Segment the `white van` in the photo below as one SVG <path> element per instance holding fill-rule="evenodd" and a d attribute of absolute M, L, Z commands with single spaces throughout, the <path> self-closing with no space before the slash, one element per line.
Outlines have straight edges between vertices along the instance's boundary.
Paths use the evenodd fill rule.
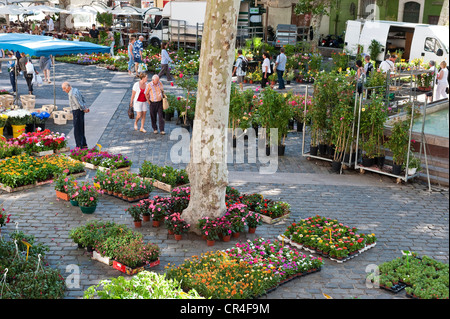
<path fill-rule="evenodd" d="M 356 55 L 358 51 L 358 44 L 362 47 L 363 52 L 367 53 L 372 40 L 377 40 L 383 47 L 382 52 L 376 57 L 371 57 L 373 60 L 382 61 L 387 53 L 402 49 L 403 53 L 402 57 L 406 60 L 411 60 L 422 57 L 424 61 L 434 60 L 438 63 L 445 60 L 449 65 L 449 27 L 445 26 L 389 21 L 360 21 L 352 20 L 347 22 L 344 44 L 344 49 L 352 55 Z"/>

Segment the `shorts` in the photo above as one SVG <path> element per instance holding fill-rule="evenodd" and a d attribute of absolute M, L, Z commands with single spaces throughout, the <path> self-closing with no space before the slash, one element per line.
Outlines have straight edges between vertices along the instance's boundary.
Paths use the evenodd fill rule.
<path fill-rule="evenodd" d="M 148 103 L 146 102 L 135 101 L 134 104 L 134 111 L 139 112 L 147 112 L 148 110 Z"/>
<path fill-rule="evenodd" d="M 244 76 L 237 76 L 237 83 L 239 83 L 239 84 L 244 82 Z"/>
<path fill-rule="evenodd" d="M 134 56 L 134 62 L 137 63 L 141 63 L 142 61 L 140 56 Z"/>

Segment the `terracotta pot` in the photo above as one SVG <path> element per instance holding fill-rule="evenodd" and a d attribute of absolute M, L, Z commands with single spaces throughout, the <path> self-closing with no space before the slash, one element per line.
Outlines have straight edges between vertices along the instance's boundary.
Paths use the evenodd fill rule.
<path fill-rule="evenodd" d="M 240 236 L 240 232 L 233 232 L 232 236 L 234 237 L 232 238 L 238 238 Z"/>
<path fill-rule="evenodd" d="M 58 191 L 56 191 L 56 197 L 63 200 L 68 201 L 69 201 L 69 195 L 66 193 Z"/>
<path fill-rule="evenodd" d="M 153 227 L 160 227 L 160 221 L 154 220 L 153 221 Z"/>
<path fill-rule="evenodd" d="M 202 235 L 202 239 L 206 240 L 207 238 L 207 236 L 206 235 Z"/>
<path fill-rule="evenodd" d="M 207 246 L 213 246 L 215 244 L 215 240 L 207 240 Z"/>
<path fill-rule="evenodd" d="M 252 234 L 255 233 L 256 229 L 256 227 L 249 227 L 249 228 L 248 232 Z"/>
<path fill-rule="evenodd" d="M 142 227 L 142 221 L 141 221 L 136 222 L 135 220 L 134 224 L 135 228 L 139 228 Z"/>
<path fill-rule="evenodd" d="M 150 221 L 150 215 L 143 215 L 143 221 L 146 222 Z"/>
<path fill-rule="evenodd" d="M 224 235 L 222 238 L 223 241 L 225 242 L 229 242 L 231 238 L 231 235 Z"/>
<path fill-rule="evenodd" d="M 174 236 L 176 241 L 177 240 L 181 240 L 182 239 L 182 235 L 180 234 L 176 234 Z"/>
<path fill-rule="evenodd" d="M 175 234 L 174 233 L 174 231 L 172 230 L 168 230 L 168 234 L 171 235 Z"/>

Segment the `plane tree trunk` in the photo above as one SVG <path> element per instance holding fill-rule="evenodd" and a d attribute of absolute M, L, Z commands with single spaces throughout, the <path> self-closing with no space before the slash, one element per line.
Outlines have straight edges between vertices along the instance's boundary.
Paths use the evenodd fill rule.
<path fill-rule="evenodd" d="M 191 226 L 191 231 L 200 234 L 196 226 L 201 217 L 218 217 L 224 214 L 226 209 L 225 202 L 226 187 L 228 183 L 228 175 L 226 155 L 227 147 L 227 130 L 231 84 L 231 73 L 235 55 L 235 46 L 237 27 L 237 20 L 240 0 L 212 0 L 207 3 L 200 61 L 199 77 L 195 115 L 195 119 L 190 147 L 191 158 L 187 167 L 191 188 L 191 194 L 189 206 L 183 212 L 183 217 Z"/>

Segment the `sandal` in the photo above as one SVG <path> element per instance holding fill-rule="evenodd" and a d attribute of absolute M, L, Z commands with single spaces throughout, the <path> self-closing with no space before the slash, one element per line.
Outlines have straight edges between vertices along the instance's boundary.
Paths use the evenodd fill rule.
<path fill-rule="evenodd" d="M 141 132 L 146 133 L 147 131 L 145 129 L 141 128 L 140 131 Z"/>

